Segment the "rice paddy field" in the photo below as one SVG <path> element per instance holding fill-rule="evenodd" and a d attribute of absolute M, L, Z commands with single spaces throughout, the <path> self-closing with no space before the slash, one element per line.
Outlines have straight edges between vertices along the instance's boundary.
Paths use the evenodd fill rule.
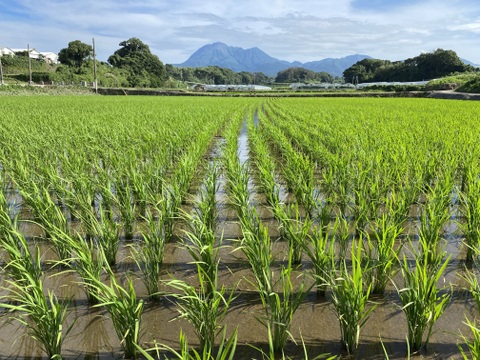
<path fill-rule="evenodd" d="M 479 307 L 480 303 L 480 102 L 425 99 L 330 98 L 129 97 L 19 96 L 2 98 L 0 105 L 0 359 L 303 359 L 326 358 L 359 359 L 479 359 L 480 353 Z"/>

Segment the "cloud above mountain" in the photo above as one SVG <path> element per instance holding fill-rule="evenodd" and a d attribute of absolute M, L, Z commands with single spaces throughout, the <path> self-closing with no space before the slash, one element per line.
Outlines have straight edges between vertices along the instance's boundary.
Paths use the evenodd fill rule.
<path fill-rule="evenodd" d="M 478 37 L 480 30 L 480 3 L 476 0 L 423 1 L 417 0 L 324 0 L 316 1 L 310 0 L 288 1 L 284 0 L 260 1 L 205 0 L 200 2 L 191 0 L 141 0 L 137 1 L 117 0 L 41 0 L 0 0 L 1 11 L 0 16 L 0 46 L 24 47 L 27 43 L 38 49 L 56 51 L 67 46 L 68 42 L 78 39 L 85 42 L 91 42 L 91 38 L 96 38 L 98 57 L 104 60 L 117 49 L 120 42 L 131 37 L 137 37 L 150 46 L 151 50 L 167 63 L 177 63 L 185 61 L 194 51 L 204 44 L 218 41 L 245 48 L 258 47 L 277 58 L 290 61 L 297 60 L 305 62 L 328 57 L 340 57 L 355 53 L 365 53 L 378 58 L 396 60 L 415 56 L 424 51 L 431 51 L 437 48 L 452 49 L 464 58 L 480 64 L 480 52 L 478 46 Z"/>

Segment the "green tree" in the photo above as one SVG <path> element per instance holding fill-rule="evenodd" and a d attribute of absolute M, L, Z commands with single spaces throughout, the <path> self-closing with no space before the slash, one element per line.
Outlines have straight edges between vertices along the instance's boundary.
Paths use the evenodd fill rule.
<path fill-rule="evenodd" d="M 359 82 L 404 81 L 417 81 L 431 79 L 445 76 L 457 72 L 473 71 L 473 67 L 464 64 L 454 51 L 450 50 L 437 49 L 433 52 L 420 54 L 421 55 L 403 61 L 391 62 L 387 60 L 371 59 L 363 59 L 344 71 L 343 75 L 346 82 L 350 82 L 357 77 Z"/>
<path fill-rule="evenodd" d="M 148 46 L 137 38 L 131 38 L 120 43 L 121 48 L 115 51 L 115 53 L 108 58 L 108 63 L 112 65 L 115 68 L 125 69 L 129 74 L 128 79 L 130 86 L 153 87 L 157 87 L 162 86 L 165 80 L 165 66 L 156 55 L 152 54 Z"/>
<path fill-rule="evenodd" d="M 414 58 L 413 63 L 417 68 L 420 76 L 424 79 L 431 79 L 448 75 L 455 72 L 463 72 L 467 70 L 468 66 L 464 64 L 454 51 L 450 50 L 438 49 L 430 53 L 424 53 Z"/>
<path fill-rule="evenodd" d="M 67 48 L 61 49 L 58 55 L 58 60 L 63 64 L 68 66 L 72 66 L 78 69 L 81 68 L 82 64 L 93 54 L 93 46 L 83 43 L 79 40 L 76 40 L 69 43 Z"/>
<path fill-rule="evenodd" d="M 322 71 L 324 72 L 320 72 L 316 73 L 316 80 L 327 83 L 332 83 L 334 82 L 334 78 L 330 73 L 326 72 Z"/>
<path fill-rule="evenodd" d="M 313 71 L 299 67 L 292 67 L 278 72 L 275 81 L 279 83 L 284 83 L 305 82 L 310 81 L 316 79 L 316 73 Z"/>

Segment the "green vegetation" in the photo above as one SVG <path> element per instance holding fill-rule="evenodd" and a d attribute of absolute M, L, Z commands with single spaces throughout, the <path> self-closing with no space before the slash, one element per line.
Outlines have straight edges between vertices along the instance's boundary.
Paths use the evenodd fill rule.
<path fill-rule="evenodd" d="M 330 74 L 326 72 L 317 72 L 299 67 L 293 67 L 278 72 L 274 82 L 281 83 L 287 83 L 304 82 L 302 83 L 311 82 L 319 82 L 334 83 L 334 77 Z"/>
<path fill-rule="evenodd" d="M 403 61 L 392 62 L 388 60 L 370 59 L 361 60 L 344 71 L 343 76 L 347 83 L 351 83 L 358 80 L 358 82 L 377 82 L 388 81 L 386 82 L 398 81 L 403 82 L 429 80 L 449 75 L 453 73 L 459 73 L 477 71 L 474 67 L 464 64 L 454 51 L 448 50 L 438 49 L 429 53 L 424 53 L 415 57 L 407 59 Z"/>
<path fill-rule="evenodd" d="M 229 69 L 216 66 L 200 67 L 193 68 L 187 67 L 179 68 L 169 64 L 165 66 L 166 72 L 166 76 L 169 81 L 174 81 L 190 83 L 211 84 L 243 84 L 247 85 L 260 84 L 272 84 L 273 79 L 260 72 L 235 72 Z"/>
<path fill-rule="evenodd" d="M 160 87 L 164 81 L 164 66 L 157 56 L 151 53 L 149 47 L 137 38 L 132 38 L 120 43 L 121 48 L 115 51 L 108 59 L 108 63 L 112 65 L 115 68 L 125 70 L 127 73 L 127 79 L 130 86 L 137 87 Z"/>
<path fill-rule="evenodd" d="M 67 356 L 88 356 L 101 350 L 125 358 L 157 357 L 208 359 L 314 357 L 327 341 L 331 353 L 361 357 L 383 349 L 364 335 L 367 331 L 379 339 L 405 344 L 404 356 L 408 347 L 424 356 L 462 356 L 456 345 L 459 340 L 465 356 L 477 354 L 478 322 L 463 302 L 479 303 L 478 254 L 479 142 L 478 103 L 426 99 L 159 97 L 112 97 L 4 97 L 0 103 L 0 243 L 3 255 L 0 305 L 8 316 L 0 318 L 0 337 L 11 339 L 12 328 L 39 341 L 14 343 L 3 357 L 47 356 L 56 359 Z M 458 291 L 460 280 L 467 282 L 467 291 Z M 462 338 L 457 329 L 472 331 Z M 340 328 L 326 329 L 334 324 L 336 315 Z M 390 343 L 384 343 L 386 353 L 391 353 Z M 8 324 L 7 317 L 19 320 Z"/>
<path fill-rule="evenodd" d="M 458 88 L 457 91 L 461 92 L 476 93 L 480 93 L 480 77 L 478 74 L 474 77 L 473 77 L 465 83 Z"/>
<path fill-rule="evenodd" d="M 469 72 L 465 73 L 458 73 L 448 76 L 443 77 L 429 81 L 426 86 L 426 89 L 431 90 L 442 90 L 442 89 L 446 90 L 450 88 L 454 88 L 457 89 L 461 87 L 470 81 L 478 77 L 478 74 Z"/>

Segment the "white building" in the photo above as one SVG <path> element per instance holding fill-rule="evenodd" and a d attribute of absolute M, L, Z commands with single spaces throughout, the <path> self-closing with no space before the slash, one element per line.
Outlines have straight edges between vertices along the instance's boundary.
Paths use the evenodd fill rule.
<path fill-rule="evenodd" d="M 29 53 L 31 59 L 43 59 L 48 63 L 53 64 L 57 64 L 58 62 L 58 54 L 57 54 L 53 52 L 38 52 L 36 49 L 32 48 Z M 21 52 L 26 52 L 29 50 L 25 48 L 11 48 L 3 47 L 5 48 L 0 48 L 0 56 L 15 56 L 16 53 Z"/>
<path fill-rule="evenodd" d="M 58 54 L 57 54 L 53 52 L 41 52 L 40 55 L 42 55 L 46 62 L 50 64 L 55 64 L 59 63 L 58 58 Z"/>
<path fill-rule="evenodd" d="M 15 54 L 15 53 L 12 49 L 5 47 L 1 47 L 0 50 L 0 56 L 14 56 Z"/>

